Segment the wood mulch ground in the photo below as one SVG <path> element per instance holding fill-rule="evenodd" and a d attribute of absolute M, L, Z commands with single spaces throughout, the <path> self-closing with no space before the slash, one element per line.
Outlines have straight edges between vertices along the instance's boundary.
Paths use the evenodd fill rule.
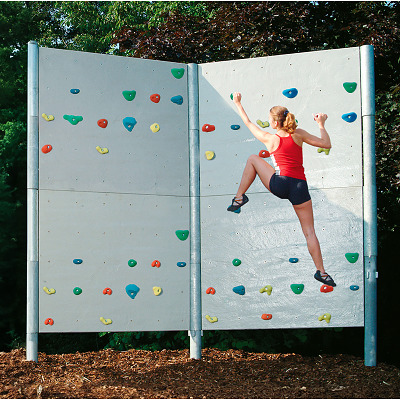
<path fill-rule="evenodd" d="M 307 357 L 295 354 L 280 354 L 250 353 L 235 350 L 223 351 L 215 349 L 204 349 L 202 360 L 190 360 L 188 350 L 166 350 L 155 352 L 136 350 L 125 351 L 103 350 L 95 352 L 55 355 L 39 354 L 39 363 L 25 361 L 25 349 L 12 350 L 14 351 L 0 353 L 0 398 L 196 398 L 350 398 L 400 398 L 400 368 L 379 362 L 377 367 L 365 367 L 363 360 L 353 356 L 346 355 Z"/>

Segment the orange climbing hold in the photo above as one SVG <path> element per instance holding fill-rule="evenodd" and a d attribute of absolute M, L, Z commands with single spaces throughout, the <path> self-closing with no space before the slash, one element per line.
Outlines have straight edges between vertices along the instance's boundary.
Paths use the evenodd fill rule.
<path fill-rule="evenodd" d="M 270 157 L 270 153 L 266 150 L 261 150 L 259 153 L 259 157 L 263 158 L 267 158 Z"/>
<path fill-rule="evenodd" d="M 106 128 L 108 124 L 108 123 L 107 119 L 101 119 L 97 121 L 98 126 L 102 128 Z"/>
<path fill-rule="evenodd" d="M 110 288 L 106 288 L 103 290 L 103 294 L 106 295 L 111 295 L 112 293 L 112 289 Z"/>
<path fill-rule="evenodd" d="M 54 320 L 51 318 L 47 318 L 44 323 L 46 325 L 52 325 L 54 324 Z"/>
<path fill-rule="evenodd" d="M 205 132 L 211 132 L 215 130 L 215 126 L 213 125 L 208 124 L 204 124 L 202 128 L 202 131 Z"/>
<path fill-rule="evenodd" d="M 153 94 L 150 96 L 150 100 L 155 103 L 158 103 L 160 100 L 160 95 L 158 94 Z"/>
<path fill-rule="evenodd" d="M 161 265 L 160 261 L 156 260 L 154 260 L 151 265 L 153 267 L 157 267 L 158 269 Z"/>
<path fill-rule="evenodd" d="M 206 291 L 206 294 L 209 294 L 214 295 L 216 291 L 215 290 L 213 287 L 209 287 Z"/>
<path fill-rule="evenodd" d="M 42 150 L 42 152 L 46 154 L 52 151 L 52 146 L 48 144 L 46 145 L 44 145 L 41 150 Z"/>
<path fill-rule="evenodd" d="M 264 314 L 260 317 L 264 320 L 268 320 L 272 319 L 272 314 Z"/>
<path fill-rule="evenodd" d="M 324 293 L 332 292 L 333 291 L 333 287 L 328 285 L 322 285 L 320 289 L 321 292 Z"/>

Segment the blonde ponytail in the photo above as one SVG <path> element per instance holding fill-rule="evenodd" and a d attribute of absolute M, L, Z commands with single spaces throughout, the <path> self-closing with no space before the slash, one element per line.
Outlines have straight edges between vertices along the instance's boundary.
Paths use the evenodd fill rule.
<path fill-rule="evenodd" d="M 290 134 L 293 134 L 297 127 L 297 125 L 295 117 L 293 113 L 290 113 L 286 107 L 278 106 L 276 106 L 271 108 L 270 113 L 273 120 L 278 122 L 283 130 L 284 130 Z"/>

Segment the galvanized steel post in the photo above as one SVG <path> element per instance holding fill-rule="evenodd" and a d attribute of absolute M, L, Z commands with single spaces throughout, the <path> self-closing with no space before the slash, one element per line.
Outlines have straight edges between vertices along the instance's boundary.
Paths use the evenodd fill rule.
<path fill-rule="evenodd" d="M 30 361 L 38 361 L 38 322 L 39 304 L 38 299 L 39 295 L 38 288 L 39 272 L 38 245 L 38 200 L 39 178 L 38 158 L 39 140 L 38 116 L 39 106 L 38 102 L 39 88 L 39 48 L 37 42 L 31 40 L 28 44 L 28 93 L 27 106 L 28 110 L 27 121 L 27 216 L 27 322 L 26 345 L 26 358 Z"/>
<path fill-rule="evenodd" d="M 367 45 L 360 48 L 361 82 L 362 119 L 363 139 L 363 168 L 364 172 L 363 191 L 364 217 L 364 258 L 365 316 L 364 357 L 366 366 L 376 366 L 377 352 L 377 280 L 378 276 L 377 267 L 377 203 L 375 145 L 375 94 L 374 71 L 374 53 L 373 46 Z"/>
<path fill-rule="evenodd" d="M 190 159 L 189 163 L 190 175 L 190 233 L 191 259 L 190 300 L 190 329 L 189 333 L 190 339 L 190 357 L 196 359 L 201 359 L 202 324 L 201 311 L 201 248 L 200 225 L 200 173 L 199 138 L 198 75 L 198 68 L 197 64 L 188 64 L 188 88 L 189 110 L 189 151 Z"/>

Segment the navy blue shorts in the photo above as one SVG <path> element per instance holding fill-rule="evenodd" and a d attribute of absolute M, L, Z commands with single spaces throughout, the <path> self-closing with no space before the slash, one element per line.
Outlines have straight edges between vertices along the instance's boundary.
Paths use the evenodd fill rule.
<path fill-rule="evenodd" d="M 287 199 L 294 205 L 298 205 L 307 202 L 311 199 L 308 188 L 307 181 L 290 177 L 273 174 L 270 180 L 270 184 L 269 184 L 271 193 L 282 199 Z"/>

